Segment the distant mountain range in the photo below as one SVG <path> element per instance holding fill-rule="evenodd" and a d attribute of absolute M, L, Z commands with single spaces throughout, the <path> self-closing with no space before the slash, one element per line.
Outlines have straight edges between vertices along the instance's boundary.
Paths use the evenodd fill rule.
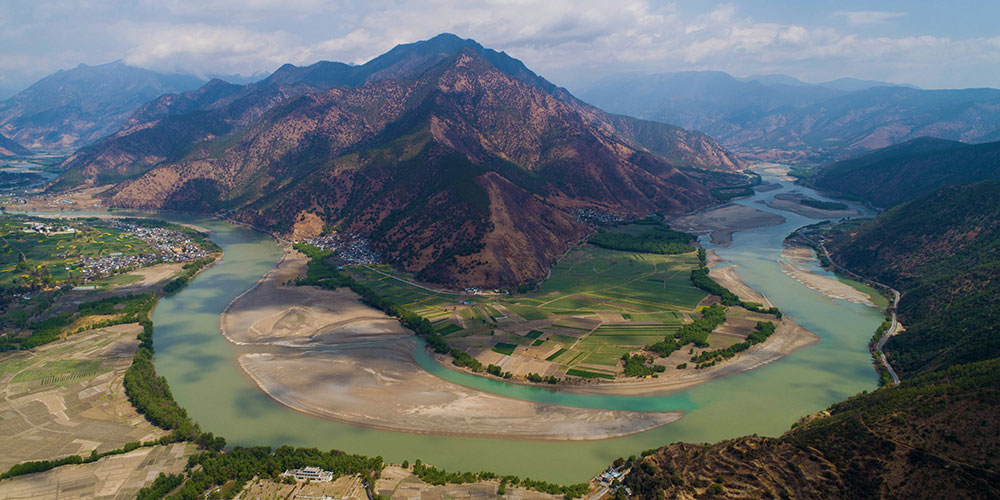
<path fill-rule="evenodd" d="M 529 70 L 518 60 L 452 35 L 441 35 L 425 42 L 401 45 L 359 67 L 324 61 L 307 67 L 283 66 L 261 82 L 240 86 L 216 80 L 188 93 L 164 95 L 137 110 L 114 135 L 69 157 L 53 189 L 109 184 L 107 204 L 119 207 L 217 212 L 282 234 L 304 237 L 336 229 L 365 235 L 391 262 L 428 280 L 458 285 L 499 286 L 540 278 L 555 259 L 590 230 L 573 215 L 585 209 L 631 217 L 656 212 L 683 212 L 712 203 L 704 170 L 739 171 L 740 161 L 703 133 L 604 112 L 584 103 Z"/>
<path fill-rule="evenodd" d="M 0 157 L 5 157 L 25 155 L 30 154 L 30 151 L 22 146 L 18 143 L 0 134 Z"/>
<path fill-rule="evenodd" d="M 808 84 L 780 74 L 742 81 L 722 72 L 704 71 L 645 75 L 630 74 L 610 76 L 582 90 L 580 94 L 583 99 L 607 110 L 702 131 L 748 158 L 794 160 L 838 159 L 923 136 L 970 142 L 1000 141 L 1000 89 L 928 90 L 861 80 L 843 79 L 821 84 Z"/>
<path fill-rule="evenodd" d="M 817 187 L 852 195 L 880 207 L 889 207 L 931 192 L 944 186 L 968 183 L 989 179 L 1000 179 L 1000 142 L 977 144 L 966 144 L 956 141 L 928 138 L 919 138 L 850 159 L 833 163 L 824 167 L 812 181 Z"/>
<path fill-rule="evenodd" d="M 168 75 L 129 66 L 119 61 L 96 66 L 80 65 L 70 70 L 60 71 L 40 80 L 26 89 L 0 103 L 0 133 L 33 150 L 72 150 L 103 138 L 117 131 L 127 117 L 145 103 L 166 93 L 182 92 L 199 87 L 205 81 L 189 75 Z"/>

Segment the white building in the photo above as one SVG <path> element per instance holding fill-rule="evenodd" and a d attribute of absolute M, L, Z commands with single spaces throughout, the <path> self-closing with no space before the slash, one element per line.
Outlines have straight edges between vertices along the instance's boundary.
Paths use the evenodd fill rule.
<path fill-rule="evenodd" d="M 298 481 L 325 482 L 330 482 L 333 478 L 333 473 L 316 467 L 305 467 L 303 468 L 286 470 L 282 475 L 282 477 L 292 477 Z"/>

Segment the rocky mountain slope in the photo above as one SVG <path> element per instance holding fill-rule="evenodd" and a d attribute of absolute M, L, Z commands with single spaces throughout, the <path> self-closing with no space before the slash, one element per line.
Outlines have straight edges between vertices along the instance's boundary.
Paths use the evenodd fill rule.
<path fill-rule="evenodd" d="M 0 134 L 0 157 L 5 157 L 25 155 L 29 154 L 31 152 L 16 142 Z"/>
<path fill-rule="evenodd" d="M 71 150 L 94 142 L 115 132 L 129 115 L 145 103 L 163 94 L 186 91 L 199 87 L 204 81 L 191 76 L 162 74 L 147 70 L 128 66 L 119 61 L 96 66 L 80 65 L 73 69 L 60 71 L 42 79 L 6 100 L 0 103 L 0 132 L 30 149 L 53 150 Z"/>
<path fill-rule="evenodd" d="M 501 286 L 538 278 L 565 249 L 590 231 L 572 215 L 578 209 L 592 209 L 624 216 L 686 211 L 712 202 L 700 173 L 678 169 L 696 167 L 735 172 L 742 163 L 705 135 L 658 123 L 609 114 L 585 104 L 531 72 L 517 60 L 450 34 L 399 47 L 359 67 L 326 62 L 303 68 L 285 66 L 259 83 L 238 87 L 215 81 L 191 93 L 163 96 L 138 110 L 116 135 L 67 159 L 67 171 L 52 188 L 111 184 L 107 201 L 111 206 L 229 213 L 232 217 L 283 234 L 306 236 L 334 228 L 366 236 L 390 261 L 424 279 L 460 285 Z"/>
<path fill-rule="evenodd" d="M 936 190 L 944 186 L 974 182 L 987 179 L 1000 179 L 1000 142 L 977 144 L 966 144 L 954 141 L 928 138 L 919 138 L 889 147 L 858 157 L 833 163 L 823 168 L 812 181 L 817 187 L 849 194 L 881 207 L 890 207 Z"/>
<path fill-rule="evenodd" d="M 876 83 L 843 85 L 833 82 L 813 85 L 776 78 L 764 78 L 740 81 L 722 72 L 684 72 L 659 75 L 619 75 L 610 77 L 584 90 L 580 95 L 587 101 L 608 110 L 700 130 L 744 155 L 762 158 L 775 154 L 787 159 L 837 159 L 924 136 L 969 142 L 1000 141 L 1000 89 L 925 90 L 902 86 L 870 86 Z"/>
<path fill-rule="evenodd" d="M 993 416 L 1000 408 L 1000 361 L 994 360 L 957 366 L 905 381 L 898 387 L 859 395 L 807 419 L 779 438 L 743 437 L 710 445 L 674 444 L 651 452 L 623 481 L 640 498 L 754 498 L 995 498 L 1000 492 L 1000 468 L 996 467 L 1000 445 Z"/>

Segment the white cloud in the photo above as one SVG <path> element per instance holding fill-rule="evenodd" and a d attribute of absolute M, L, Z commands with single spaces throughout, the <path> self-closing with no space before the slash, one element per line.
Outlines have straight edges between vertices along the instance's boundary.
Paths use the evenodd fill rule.
<path fill-rule="evenodd" d="M 734 2 L 706 7 L 700 12 L 650 0 L 624 0 L 618 4 L 600 0 L 483 0 L 371 0 L 365 4 L 341 0 L 91 0 L 5 0 L 0 3 L 0 82 L 12 74 L 35 78 L 79 62 L 98 63 L 123 58 L 130 63 L 159 70 L 188 71 L 203 74 L 252 74 L 271 71 L 284 63 L 307 64 L 322 59 L 362 63 L 400 43 L 410 43 L 445 31 L 472 38 L 489 47 L 506 51 L 549 79 L 562 84 L 597 78 L 610 71 L 664 71 L 716 69 L 738 74 L 786 73 L 814 81 L 850 76 L 934 85 L 951 80 L 975 80 L 983 84 L 1000 85 L 1000 67 L 995 66 L 1000 50 L 996 35 L 958 40 L 930 33 L 914 33 L 908 36 L 872 36 L 852 28 L 901 18 L 902 13 L 875 11 L 837 12 L 847 22 L 843 26 L 769 22 L 746 15 Z"/>
<path fill-rule="evenodd" d="M 303 51 L 299 39 L 282 31 L 259 32 L 240 27 L 199 24 L 181 25 L 157 24 L 122 25 L 120 34 L 134 44 L 123 57 L 124 61 L 132 65 L 176 72 L 193 72 L 199 74 L 239 74 L 248 75 L 271 70 L 283 63 L 291 61 L 298 62 Z"/>
<path fill-rule="evenodd" d="M 848 23 L 854 25 L 865 25 L 886 24 L 891 20 L 906 16 L 907 13 L 882 11 L 837 11 L 834 15 L 846 18 Z"/>

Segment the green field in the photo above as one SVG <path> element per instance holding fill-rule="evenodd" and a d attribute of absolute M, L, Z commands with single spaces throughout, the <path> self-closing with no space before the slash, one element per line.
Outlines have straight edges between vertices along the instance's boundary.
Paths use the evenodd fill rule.
<path fill-rule="evenodd" d="M 511 356 L 518 345 L 549 345 L 559 350 L 545 359 L 569 371 L 579 364 L 605 367 L 615 373 L 622 356 L 659 341 L 682 325 L 708 295 L 691 284 L 690 271 L 699 265 L 696 253 L 669 255 L 618 251 L 585 245 L 572 251 L 552 268 L 551 275 L 536 290 L 522 294 L 475 295 L 438 292 L 409 283 L 411 277 L 387 266 L 347 268 L 354 278 L 373 288 L 381 295 L 432 321 L 437 332 L 447 336 L 449 345 L 463 351 L 486 350 Z M 529 331 L 516 326 L 532 321 Z M 583 369 L 588 374 L 575 376 L 600 376 Z"/>

